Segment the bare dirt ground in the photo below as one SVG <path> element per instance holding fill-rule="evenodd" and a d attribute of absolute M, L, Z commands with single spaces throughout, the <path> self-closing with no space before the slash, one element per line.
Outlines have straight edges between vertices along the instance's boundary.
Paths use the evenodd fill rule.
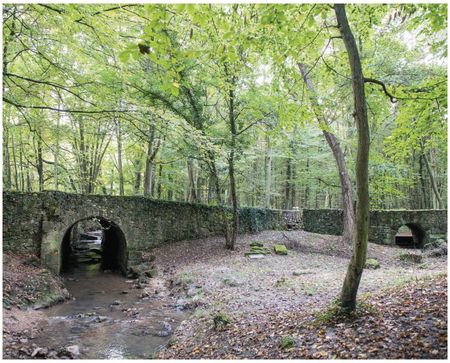
<path fill-rule="evenodd" d="M 352 349 L 351 338 L 347 342 L 349 347 L 339 345 L 324 351 L 314 338 L 308 349 L 303 340 L 298 338 L 301 334 L 300 322 L 314 320 L 314 314 L 324 310 L 338 295 L 351 254 L 351 248 L 340 243 L 337 237 L 314 234 L 301 231 L 266 231 L 255 235 L 240 236 L 236 250 L 231 252 L 224 249 L 222 238 L 215 238 L 180 242 L 158 248 L 151 252 L 156 255 L 156 264 L 168 280 L 174 294 L 180 296 L 179 304 L 195 309 L 193 314 L 177 331 L 170 347 L 158 354 L 160 358 L 331 358 L 362 358 L 366 357 L 385 358 L 406 357 L 398 345 L 394 350 L 376 348 L 371 352 Z M 379 314 L 386 314 L 388 322 L 405 324 L 420 319 L 405 312 L 402 318 L 388 308 L 398 309 L 398 304 L 412 306 L 412 312 L 428 315 L 421 309 L 424 305 L 414 299 L 418 281 L 433 281 L 426 291 L 438 312 L 429 319 L 437 319 L 434 327 L 439 330 L 421 352 L 410 350 L 410 357 L 423 357 L 438 358 L 446 357 L 447 352 L 441 343 L 446 337 L 439 335 L 447 325 L 446 316 L 446 281 L 447 257 L 427 258 L 418 251 L 378 245 L 369 243 L 368 258 L 378 259 L 381 268 L 364 270 L 359 292 Z M 251 259 L 243 254 L 250 249 L 250 242 L 261 242 L 272 250 L 273 244 L 285 243 L 290 253 L 286 256 L 272 254 L 260 259 Z M 278 346 L 285 335 L 294 335 L 295 345 L 287 350 Z M 224 316 L 231 321 L 220 328 L 214 327 L 213 317 Z M 404 254 L 420 256 L 421 262 L 410 262 L 411 258 L 401 258 Z M 373 328 L 382 331 L 388 324 L 382 319 L 377 319 L 383 328 L 374 323 Z M 421 335 L 415 329 L 412 336 L 404 335 L 405 341 Z M 355 330 L 354 321 L 340 328 Z M 389 300 L 386 305 L 377 307 L 377 301 Z M 383 294 L 385 288 L 398 286 L 391 292 Z M 320 336 L 314 327 L 310 334 Z M 371 334 L 370 326 L 364 329 L 366 334 Z M 375 312 L 362 314 L 373 318 Z M 413 291 L 411 299 L 406 299 L 409 291 Z M 393 302 L 393 296 L 397 293 L 400 297 Z M 402 295 L 408 303 L 401 302 Z"/>

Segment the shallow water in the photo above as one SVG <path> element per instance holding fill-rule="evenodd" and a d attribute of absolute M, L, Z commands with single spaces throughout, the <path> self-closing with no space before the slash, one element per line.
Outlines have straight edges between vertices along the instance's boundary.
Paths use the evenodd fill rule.
<path fill-rule="evenodd" d="M 101 272 L 91 265 L 89 269 L 73 272 L 64 276 L 66 287 L 75 299 L 49 308 L 44 311 L 47 316 L 47 321 L 42 324 L 43 329 L 34 342 L 39 346 L 57 350 L 72 345 L 79 345 L 81 358 L 90 359 L 110 359 L 151 358 L 154 352 L 162 348 L 170 338 L 171 332 L 187 317 L 185 312 L 177 311 L 171 303 L 157 294 L 150 293 L 151 297 L 139 298 L 144 290 L 132 288 L 133 283 L 118 274 Z M 122 291 L 129 291 L 123 295 Z"/>

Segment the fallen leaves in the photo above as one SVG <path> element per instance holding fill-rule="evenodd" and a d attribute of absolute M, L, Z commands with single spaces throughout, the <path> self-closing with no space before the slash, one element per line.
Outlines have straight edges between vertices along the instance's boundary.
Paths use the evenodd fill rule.
<path fill-rule="evenodd" d="M 218 332 L 211 329 L 207 330 L 201 340 L 196 342 L 195 347 L 191 347 L 189 340 L 161 352 L 157 357 L 182 359 L 191 358 L 228 359 L 262 358 L 277 359 L 374 359 L 443 359 L 447 358 L 447 278 L 443 276 L 389 289 L 371 296 L 365 303 L 357 315 L 346 319 L 341 318 L 318 326 L 314 321 L 318 310 L 311 305 L 293 308 L 289 311 L 270 311 L 243 316 L 224 331 Z M 280 348 L 279 340 L 288 335 L 296 338 L 294 347 L 287 349 Z"/>

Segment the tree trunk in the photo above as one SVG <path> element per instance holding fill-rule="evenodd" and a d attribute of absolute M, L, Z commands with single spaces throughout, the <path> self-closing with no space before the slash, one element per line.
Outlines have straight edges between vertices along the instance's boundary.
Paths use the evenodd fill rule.
<path fill-rule="evenodd" d="M 270 208 L 271 190 L 271 160 L 270 139 L 268 135 L 266 135 L 266 141 L 265 146 L 266 144 L 265 161 L 265 169 L 264 167 L 265 173 L 265 192 L 264 207 L 266 208 Z"/>
<path fill-rule="evenodd" d="M 197 192 L 196 194 L 197 189 L 196 184 L 197 184 L 195 174 L 195 170 L 194 159 L 190 157 L 188 157 L 187 162 L 188 180 L 187 201 L 190 202 L 196 202 L 198 201 Z"/>
<path fill-rule="evenodd" d="M 211 173 L 212 182 L 214 186 L 215 190 L 216 197 L 217 203 L 221 210 L 221 214 L 223 230 L 223 233 L 225 241 L 225 246 L 227 247 L 232 244 L 230 242 L 230 237 L 228 220 L 221 193 L 218 174 L 213 154 L 209 153 L 209 159 L 208 163 Z"/>
<path fill-rule="evenodd" d="M 358 143 L 356 166 L 356 179 L 357 195 L 356 218 L 356 230 L 353 254 L 347 272 L 341 292 L 340 303 L 343 308 L 354 310 L 356 306 L 356 298 L 359 285 L 366 259 L 368 238 L 369 216 L 369 195 L 368 172 L 369 153 L 370 143 L 368 120 L 364 86 L 364 79 L 359 54 L 353 34 L 348 23 L 344 4 L 335 4 L 334 7 L 340 33 L 341 33 L 347 53 L 352 76 L 352 85 L 355 109 L 354 113 L 357 125 Z"/>
<path fill-rule="evenodd" d="M 289 156 L 286 161 L 286 172 L 285 193 L 285 199 L 283 204 L 283 208 L 287 210 L 292 209 L 292 184 L 293 180 L 292 179 L 292 158 L 293 157 Z"/>
<path fill-rule="evenodd" d="M 59 169 L 59 160 L 60 140 L 60 115 L 59 112 L 57 116 L 56 135 L 56 141 L 54 150 L 54 187 L 57 192 L 59 188 L 59 177 L 58 179 L 59 172 L 58 167 Z"/>
<path fill-rule="evenodd" d="M 237 196 L 236 192 L 235 167 L 234 162 L 237 137 L 237 131 L 235 115 L 234 104 L 234 97 L 235 99 L 234 91 L 235 81 L 234 77 L 231 77 L 230 84 L 232 87 L 229 91 L 228 97 L 229 105 L 229 124 L 231 135 L 231 149 L 228 161 L 229 171 L 230 193 L 231 200 L 232 204 L 232 225 L 230 237 L 228 243 L 226 247 L 231 250 L 234 250 L 237 236 L 239 222 L 239 218 Z"/>
<path fill-rule="evenodd" d="M 157 199 L 161 199 L 162 193 L 162 179 L 163 163 L 159 164 L 158 172 L 157 189 Z"/>
<path fill-rule="evenodd" d="M 167 177 L 168 183 L 167 196 L 167 200 L 171 201 L 173 200 L 173 196 L 172 183 L 173 179 L 172 174 L 168 173 Z"/>
<path fill-rule="evenodd" d="M 119 185 L 119 195 L 122 196 L 124 195 L 124 178 L 123 174 L 122 157 L 122 132 L 120 124 L 120 121 L 116 120 L 117 143 L 117 151 L 118 163 Z"/>
<path fill-rule="evenodd" d="M 432 188 L 436 200 L 437 208 L 441 208 L 442 204 L 442 199 L 441 197 L 437 186 L 435 177 L 430 165 L 428 158 L 425 152 L 425 149 L 423 140 L 421 139 L 420 141 L 422 154 L 424 163 L 425 163 L 426 168 L 429 175 Z M 435 204 L 433 207 L 436 208 Z"/>
<path fill-rule="evenodd" d="M 11 136 L 11 140 L 12 146 L 11 144 L 12 150 L 13 161 L 14 171 L 14 176 L 15 190 L 19 190 L 18 173 L 17 164 L 16 153 L 16 149 L 14 139 L 14 135 L 12 132 Z M 19 149 L 20 153 L 22 148 Z"/>
<path fill-rule="evenodd" d="M 142 159 L 140 158 L 136 158 L 134 162 L 134 176 L 135 174 L 134 186 L 133 190 L 135 195 L 138 195 L 140 190 L 141 184 L 142 174 L 141 170 L 142 164 Z"/>
<path fill-rule="evenodd" d="M 3 146 L 4 168 L 5 174 L 4 183 L 4 187 L 7 191 L 11 189 L 11 167 L 9 149 L 9 140 L 8 129 L 5 122 L 3 126 L 4 131 L 3 138 L 4 141 Z"/>
<path fill-rule="evenodd" d="M 320 111 L 316 92 L 307 72 L 306 67 L 303 63 L 299 63 L 298 66 L 302 75 L 310 95 L 310 99 L 313 106 L 313 110 L 323 134 L 328 144 L 331 149 L 337 165 L 339 174 L 343 209 L 343 228 L 342 241 L 349 244 L 353 243 L 355 228 L 355 219 L 352 198 L 352 186 L 345 161 L 344 154 L 340 146 L 339 142 L 334 134 L 328 131 L 329 127 L 329 123 L 322 112 Z"/>
<path fill-rule="evenodd" d="M 420 209 L 427 209 L 428 207 L 428 199 L 426 189 L 427 191 L 425 179 L 423 171 L 423 154 L 421 153 L 419 157 L 419 175 L 421 187 L 422 201 L 422 208 Z"/>
<path fill-rule="evenodd" d="M 149 134 L 147 151 L 146 164 L 145 172 L 144 177 L 144 196 L 149 196 L 151 195 L 153 179 L 153 162 L 159 147 L 154 147 L 155 133 L 155 125 L 153 116 L 151 116 L 151 121 L 149 129 Z"/>
<path fill-rule="evenodd" d="M 41 192 L 44 188 L 44 177 L 43 172 L 44 174 L 43 166 L 42 145 L 42 141 L 40 132 L 36 131 L 37 141 L 37 160 L 36 167 L 38 174 L 39 189 L 37 189 Z"/>

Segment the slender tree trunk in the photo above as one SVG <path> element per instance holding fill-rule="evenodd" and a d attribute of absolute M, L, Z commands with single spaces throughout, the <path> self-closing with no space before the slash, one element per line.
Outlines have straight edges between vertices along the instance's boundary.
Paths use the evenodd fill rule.
<path fill-rule="evenodd" d="M 110 185 L 110 189 L 109 194 L 112 195 L 113 195 L 114 185 L 114 168 L 112 168 L 111 173 Z"/>
<path fill-rule="evenodd" d="M 59 112 L 57 116 L 56 133 L 56 139 L 54 155 L 54 187 L 57 192 L 59 188 L 59 180 L 58 176 L 59 172 L 58 167 L 59 169 L 59 159 L 60 139 L 60 115 Z"/>
<path fill-rule="evenodd" d="M 171 174 L 169 172 L 167 176 L 168 183 L 167 196 L 167 200 L 172 201 L 173 199 L 173 195 L 172 184 L 173 178 Z"/>
<path fill-rule="evenodd" d="M 119 195 L 122 196 L 124 195 L 124 179 L 122 161 L 122 132 L 121 128 L 120 121 L 116 120 L 117 143 L 117 151 L 118 163 L 119 185 Z"/>
<path fill-rule="evenodd" d="M 309 202 L 308 204 L 309 198 L 309 183 L 307 183 L 305 188 L 304 199 L 304 203 L 303 207 L 309 208 Z M 306 163 L 306 173 L 308 176 L 309 172 L 309 158 L 307 158 Z"/>
<path fill-rule="evenodd" d="M 157 199 L 161 199 L 162 193 L 162 177 L 163 165 L 161 162 L 159 165 L 158 172 L 157 189 Z"/>
<path fill-rule="evenodd" d="M 271 190 L 271 165 L 272 161 L 271 158 L 272 158 L 270 146 L 270 139 L 268 135 L 266 135 L 265 143 L 266 147 L 265 156 L 265 169 L 264 167 L 265 175 L 265 192 L 264 207 L 266 208 L 270 208 Z"/>
<path fill-rule="evenodd" d="M 4 129 L 3 127 L 4 132 L 3 137 L 4 143 L 3 141 L 4 161 L 4 168 L 5 174 L 4 183 L 4 187 L 7 191 L 11 189 L 11 167 L 9 149 L 9 138 L 8 129 L 6 125 L 7 120 L 3 125 Z"/>
<path fill-rule="evenodd" d="M 433 205 L 434 209 L 439 208 L 441 208 L 442 204 L 442 199 L 441 197 L 437 186 L 435 177 L 426 154 L 423 140 L 421 139 L 420 141 L 422 154 L 425 165 L 430 178 L 430 180 L 433 192 L 436 199 L 435 205 Z"/>
<path fill-rule="evenodd" d="M 292 209 L 292 158 L 293 157 L 289 156 L 286 161 L 286 175 L 285 190 L 285 194 L 283 208 L 287 210 Z"/>
<path fill-rule="evenodd" d="M 364 79 L 359 54 L 354 37 L 348 22 L 345 9 L 345 5 L 335 3 L 334 7 L 339 29 L 347 52 L 352 76 L 352 84 L 355 110 L 354 113 L 357 125 L 358 145 L 356 168 L 357 203 L 356 212 L 356 230 L 353 254 L 347 272 L 341 292 L 340 300 L 341 306 L 347 309 L 354 310 L 356 306 L 356 298 L 360 282 L 366 259 L 368 238 L 369 216 L 369 200 L 368 167 L 370 142 L 367 109 L 365 97 Z"/>
<path fill-rule="evenodd" d="M 14 138 L 14 134 L 12 132 L 11 137 L 11 144 L 13 161 L 14 173 L 14 178 L 15 190 L 19 190 L 18 174 L 17 163 L 16 154 L 16 150 Z"/>
<path fill-rule="evenodd" d="M 151 121 L 149 129 L 149 135 L 147 151 L 146 164 L 145 172 L 144 177 L 144 195 L 149 196 L 151 195 L 153 179 L 153 162 L 157 152 L 159 148 L 154 147 L 155 135 L 155 124 L 153 116 L 151 116 Z"/>
<path fill-rule="evenodd" d="M 36 131 L 37 141 L 37 162 L 36 167 L 38 174 L 39 187 L 38 189 L 39 191 L 43 191 L 44 187 L 44 174 L 43 176 L 44 171 L 43 169 L 42 142 L 40 131 Z"/>
<path fill-rule="evenodd" d="M 238 205 L 236 189 L 235 170 L 234 160 L 235 158 L 235 153 L 237 142 L 237 131 L 235 113 L 234 106 L 235 96 L 234 91 L 235 81 L 234 77 L 231 77 L 230 84 L 232 87 L 229 91 L 228 95 L 229 107 L 229 124 L 231 135 L 231 149 L 228 160 L 229 171 L 230 193 L 231 200 L 232 204 L 232 225 L 230 237 L 227 245 L 225 246 L 229 249 L 234 250 L 237 237 L 239 221 Z"/>
<path fill-rule="evenodd" d="M 140 189 L 141 185 L 142 174 L 141 170 L 142 166 L 142 162 L 141 158 L 137 158 L 134 162 L 134 176 L 135 174 L 134 186 L 133 190 L 135 195 L 139 194 Z"/>
<path fill-rule="evenodd" d="M 195 175 L 195 166 L 194 159 L 190 157 L 188 157 L 187 162 L 188 181 L 187 200 L 189 202 L 198 202 L 197 189 L 196 185 L 197 183 Z"/>
<path fill-rule="evenodd" d="M 426 186 L 423 170 L 423 157 L 422 152 L 419 157 L 419 175 L 421 187 L 422 201 L 422 208 L 420 209 L 427 209 L 428 207 L 428 200 L 426 190 Z"/>
<path fill-rule="evenodd" d="M 303 63 L 299 63 L 298 66 L 302 75 L 310 95 L 311 102 L 313 106 L 313 109 L 323 134 L 328 144 L 331 149 L 337 165 L 340 179 L 343 210 L 343 229 L 342 240 L 346 243 L 350 244 L 353 243 L 355 230 L 355 219 L 352 198 L 352 187 L 345 160 L 344 154 L 336 137 L 332 132 L 328 131 L 329 127 L 329 123 L 319 108 L 317 95 L 314 87 L 308 75 L 308 71 Z"/>
<path fill-rule="evenodd" d="M 212 182 L 214 186 L 215 190 L 217 203 L 221 210 L 221 214 L 223 230 L 223 234 L 225 239 L 225 244 L 227 248 L 230 244 L 231 246 L 230 239 L 230 233 L 228 220 L 221 193 L 218 174 L 213 154 L 211 152 L 209 155 L 209 160 L 208 164 L 211 172 L 211 176 L 213 180 Z"/>

